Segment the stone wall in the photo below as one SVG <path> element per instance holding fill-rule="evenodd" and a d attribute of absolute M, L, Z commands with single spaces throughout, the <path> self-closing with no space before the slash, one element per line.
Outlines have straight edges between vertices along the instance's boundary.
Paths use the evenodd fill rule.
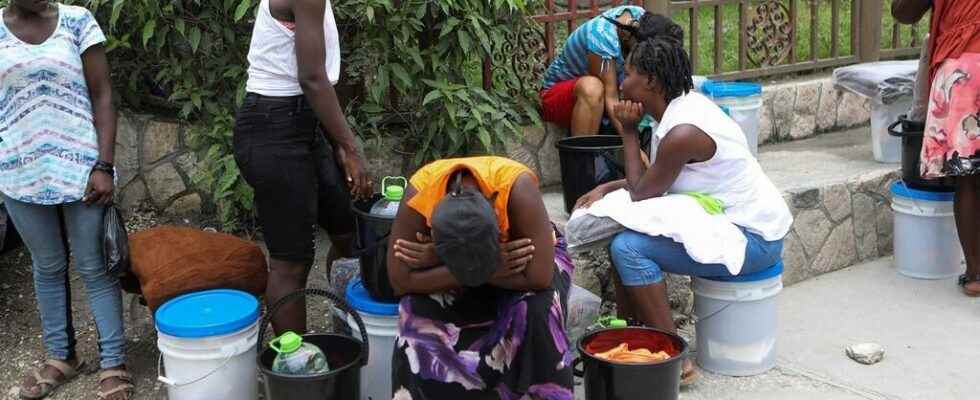
<path fill-rule="evenodd" d="M 117 202 L 125 209 L 132 209 L 144 203 L 159 211 L 173 215 L 187 215 L 200 213 L 206 197 L 203 192 L 193 185 L 192 177 L 197 170 L 197 161 L 195 155 L 187 147 L 186 128 L 172 121 L 157 119 L 153 116 L 120 112 L 118 124 L 115 158 L 118 174 Z"/>
<path fill-rule="evenodd" d="M 117 145 L 117 162 L 120 173 L 120 202 L 124 207 L 131 208 L 144 201 L 162 212 L 176 214 L 195 213 L 208 206 L 204 192 L 193 186 L 191 178 L 196 170 L 196 157 L 187 147 L 186 129 L 178 124 L 144 115 L 121 112 Z M 760 124 L 760 144 L 806 138 L 823 132 L 836 131 L 868 123 L 870 116 L 870 102 L 856 95 L 836 90 L 829 77 L 801 81 L 766 85 L 763 91 L 762 118 Z M 546 124 L 542 127 L 526 127 L 522 141 L 505 144 L 504 150 L 508 156 L 529 166 L 537 172 L 543 186 L 560 185 L 561 179 L 558 151 L 555 146 L 558 140 L 566 136 L 565 130 L 553 124 Z M 410 174 L 410 154 L 402 154 L 392 150 L 391 142 L 369 141 L 364 147 L 372 174 L 377 178 Z"/>
<path fill-rule="evenodd" d="M 759 144 L 801 139 L 825 132 L 838 131 L 857 126 L 868 124 L 870 120 L 871 104 L 870 100 L 850 92 L 836 89 L 830 76 L 811 80 L 765 85 L 763 91 L 763 105 L 759 138 Z"/>

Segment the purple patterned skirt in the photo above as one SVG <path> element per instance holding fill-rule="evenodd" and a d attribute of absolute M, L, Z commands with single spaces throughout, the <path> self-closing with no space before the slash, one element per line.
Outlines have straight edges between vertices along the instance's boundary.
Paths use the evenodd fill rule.
<path fill-rule="evenodd" d="M 564 239 L 558 234 L 555 256 L 555 272 L 551 289 L 537 292 L 517 292 L 486 286 L 455 293 L 404 296 L 400 304 L 399 332 L 392 360 L 393 400 L 443 400 L 454 399 L 477 400 L 516 400 L 520 399 L 573 400 L 572 351 L 565 331 L 567 302 L 573 268 Z"/>

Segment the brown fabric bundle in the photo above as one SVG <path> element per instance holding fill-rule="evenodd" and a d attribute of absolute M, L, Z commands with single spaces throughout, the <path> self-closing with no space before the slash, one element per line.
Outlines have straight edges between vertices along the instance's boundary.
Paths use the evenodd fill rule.
<path fill-rule="evenodd" d="M 221 288 L 242 290 L 257 296 L 263 295 L 266 287 L 267 273 L 266 258 L 259 246 L 251 242 L 227 234 L 206 232 L 189 228 L 162 226 L 129 235 L 132 270 L 147 304 L 153 312 L 166 301 L 181 294 L 203 290 Z"/>

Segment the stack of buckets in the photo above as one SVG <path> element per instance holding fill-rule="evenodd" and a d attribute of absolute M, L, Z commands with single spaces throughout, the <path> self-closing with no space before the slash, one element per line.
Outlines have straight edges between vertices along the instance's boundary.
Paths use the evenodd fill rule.
<path fill-rule="evenodd" d="M 776 295 L 783 289 L 782 278 L 783 266 L 781 262 L 760 272 L 730 277 L 693 278 L 693 289 L 695 298 L 697 361 L 703 369 L 716 373 L 731 376 L 750 376 L 764 373 L 774 367 L 776 358 L 777 310 Z"/>
<path fill-rule="evenodd" d="M 894 212 L 893 237 L 894 257 L 897 271 L 905 276 L 921 279 L 945 279 L 955 277 L 965 271 L 965 258 L 959 242 L 954 217 L 953 204 L 954 192 L 929 191 L 914 189 L 901 180 L 891 185 L 892 201 L 892 208 Z"/>
<path fill-rule="evenodd" d="M 346 299 L 352 308 L 359 313 L 364 323 L 371 350 L 366 368 L 361 370 L 361 400 L 387 400 L 392 398 L 391 385 L 391 360 L 397 333 L 398 315 L 398 303 L 388 303 L 379 301 L 372 298 L 360 280 L 353 280 L 348 285 L 346 292 Z M 357 337 L 361 335 L 360 329 L 352 318 L 348 315 L 347 319 L 353 335 Z"/>

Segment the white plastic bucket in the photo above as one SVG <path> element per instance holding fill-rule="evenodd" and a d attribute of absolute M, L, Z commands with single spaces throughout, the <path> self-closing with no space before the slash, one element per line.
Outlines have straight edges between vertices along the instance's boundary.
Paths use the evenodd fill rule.
<path fill-rule="evenodd" d="M 907 113 L 911 106 L 912 96 L 903 96 L 899 100 L 887 105 L 881 102 L 880 97 L 876 97 L 872 102 L 871 123 L 871 135 L 873 154 L 875 160 L 882 163 L 900 163 L 902 155 L 902 147 L 901 138 L 893 136 L 888 133 L 888 126 L 897 121 L 901 115 Z"/>
<path fill-rule="evenodd" d="M 953 211 L 953 193 L 919 191 L 907 187 L 899 180 L 892 185 L 892 208 L 894 212 L 893 237 L 894 256 L 897 271 L 905 276 L 921 279 L 945 279 L 957 276 L 965 271 L 965 258 L 958 238 Z"/>
<path fill-rule="evenodd" d="M 742 82 L 719 82 L 709 81 L 702 84 L 701 89 L 703 93 L 726 112 L 741 128 L 746 138 L 749 149 L 753 155 L 758 155 L 760 125 L 762 105 L 763 105 L 761 84 Z"/>
<path fill-rule="evenodd" d="M 167 385 L 168 399 L 173 400 L 214 400 L 218 399 L 253 400 L 257 398 L 258 386 L 257 382 L 256 349 L 258 330 L 258 303 L 255 301 L 255 313 L 236 313 L 240 309 L 216 302 L 196 315 L 183 317 L 191 307 L 185 307 L 177 312 L 167 308 L 171 304 L 192 297 L 217 293 L 251 296 L 246 293 L 227 290 L 194 293 L 179 297 L 161 307 L 157 312 L 158 346 L 160 353 L 158 380 Z M 243 328 L 239 328 L 231 333 L 207 336 L 207 330 L 216 327 L 213 331 L 220 332 L 225 327 L 239 326 L 243 323 L 249 323 Z M 200 315 L 217 315 L 222 321 L 215 323 Z M 197 301 L 198 306 L 214 299 L 212 297 Z M 163 332 L 176 332 L 186 337 L 174 336 Z M 183 319 L 188 323 L 184 326 L 176 325 Z"/>
<path fill-rule="evenodd" d="M 367 366 L 362 370 L 361 383 L 362 388 L 361 393 L 362 400 L 391 399 L 391 360 L 397 332 L 398 316 L 390 316 L 376 315 L 360 312 L 368 336 L 370 352 Z M 358 337 L 360 332 L 352 318 L 348 317 L 348 323 L 354 337 Z"/>
<path fill-rule="evenodd" d="M 783 288 L 781 277 L 781 264 L 764 271 L 765 275 L 775 275 L 755 281 L 722 281 L 699 278 L 693 279 L 693 290 L 695 299 L 697 362 L 704 370 L 730 376 L 750 376 L 764 373 L 774 367 L 776 362 L 777 310 L 776 296 Z"/>
<path fill-rule="evenodd" d="M 392 398 L 391 375 L 391 362 L 397 331 L 399 317 L 397 303 L 384 303 L 376 301 L 370 297 L 360 280 L 351 281 L 347 288 L 346 299 L 353 309 L 359 313 L 364 324 L 368 338 L 370 351 L 367 365 L 361 371 L 361 400 L 388 400 Z M 346 319 L 354 337 L 360 337 L 360 331 L 355 321 L 348 315 Z"/>

